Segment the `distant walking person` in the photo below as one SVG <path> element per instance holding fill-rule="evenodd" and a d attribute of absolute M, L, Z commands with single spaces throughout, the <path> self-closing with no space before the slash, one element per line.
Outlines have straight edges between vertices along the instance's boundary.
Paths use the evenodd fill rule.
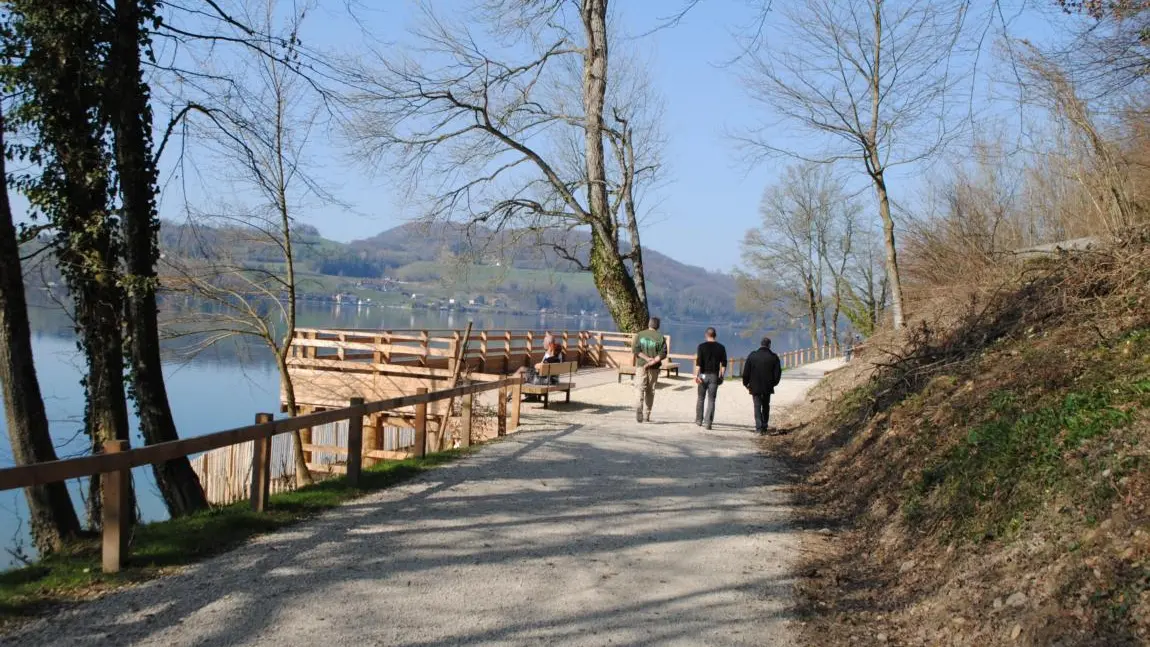
<path fill-rule="evenodd" d="M 698 346 L 695 364 L 695 382 L 698 386 L 698 395 L 696 411 L 696 425 L 703 426 L 709 431 L 712 427 L 716 403 L 717 387 L 723 382 L 727 367 L 727 356 L 725 347 L 717 341 L 717 333 L 714 327 L 708 327 L 705 332 L 705 341 Z"/>
<path fill-rule="evenodd" d="M 659 331 L 660 319 L 652 316 L 647 329 L 636 334 L 632 341 L 632 348 L 636 358 L 635 361 L 638 368 L 635 378 L 637 403 L 636 416 L 638 422 L 650 422 L 656 386 L 661 365 L 668 353 L 664 337 Z"/>
<path fill-rule="evenodd" d="M 764 337 L 759 348 L 748 356 L 744 364 L 742 380 L 744 385 L 753 397 L 754 412 L 756 432 L 760 434 L 768 433 L 770 398 L 781 379 L 781 364 L 779 358 L 771 349 L 771 341 L 769 337 Z"/>

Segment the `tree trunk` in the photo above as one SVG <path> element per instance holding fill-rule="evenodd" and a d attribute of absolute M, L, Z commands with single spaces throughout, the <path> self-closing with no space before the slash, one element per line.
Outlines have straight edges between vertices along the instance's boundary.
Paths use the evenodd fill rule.
<path fill-rule="evenodd" d="M 112 83 L 108 99 L 122 203 L 124 254 L 127 268 L 126 319 L 131 365 L 132 392 L 146 445 L 177 440 L 178 434 L 170 407 L 162 371 L 156 300 L 159 223 L 154 202 L 156 171 L 151 152 L 151 112 L 148 101 L 148 88 L 143 79 L 140 63 L 140 45 L 147 35 L 141 23 L 140 0 L 116 0 L 114 35 L 109 60 Z M 186 456 L 152 466 L 156 481 L 171 517 L 183 516 L 210 507 L 200 483 Z"/>
<path fill-rule="evenodd" d="M 288 352 L 286 348 L 282 353 L 277 353 L 277 364 L 280 373 L 285 395 L 285 405 L 288 417 L 296 417 L 298 413 L 298 405 L 295 394 L 293 382 L 289 373 L 286 358 Z M 301 431 L 292 431 L 292 437 L 295 468 L 296 472 L 295 479 L 297 486 L 309 485 L 314 482 L 311 476 L 305 457 Z"/>
<path fill-rule="evenodd" d="M 648 300 L 642 251 L 634 194 L 636 168 L 633 141 L 633 130 L 626 123 L 624 129 L 623 152 L 623 159 L 625 163 L 621 165 L 629 175 L 624 181 L 623 192 L 623 207 L 625 211 L 626 222 L 631 242 L 632 272 L 638 297 L 642 304 L 648 306 Z"/>
<path fill-rule="evenodd" d="M 585 151 L 588 186 L 588 203 L 592 219 L 605 224 L 610 223 L 610 230 L 614 230 L 614 220 L 610 212 L 603 140 L 603 114 L 606 90 L 608 65 L 608 49 L 606 25 L 606 0 L 583 0 L 581 9 L 588 47 L 584 53 L 583 94 L 585 121 Z"/>
<path fill-rule="evenodd" d="M 619 330 L 623 332 L 638 332 L 646 327 L 649 317 L 647 305 L 640 299 L 634 280 L 628 272 L 618 249 L 609 242 L 604 242 L 604 238 L 597 229 L 593 229 L 590 262 L 594 282 L 607 308 Z"/>
<path fill-rule="evenodd" d="M 26 0 L 11 8 L 22 14 L 23 36 L 27 39 L 19 97 L 29 126 L 42 150 L 38 155 L 45 172 L 35 190 L 27 193 L 30 202 L 43 211 L 57 231 L 57 261 L 75 304 L 75 319 L 80 345 L 87 359 L 85 425 L 94 453 L 102 452 L 105 440 L 129 440 L 128 418 L 124 390 L 124 363 L 121 325 L 124 314 L 119 276 L 117 235 L 109 209 L 111 183 L 109 161 L 103 137 L 108 122 L 101 104 L 105 97 L 103 71 L 99 65 L 105 24 L 101 17 L 102 4 L 31 2 Z M 92 478 L 88 503 L 89 523 L 99 526 L 101 507 L 99 476 Z"/>
<path fill-rule="evenodd" d="M 118 289 L 108 272 L 101 272 L 85 281 L 76 302 L 76 312 L 88 364 L 88 372 L 85 380 L 87 405 L 85 425 L 93 454 L 102 453 L 105 440 L 130 440 L 129 423 L 124 388 L 124 363 L 120 316 L 122 304 Z M 100 527 L 102 507 L 99 475 L 91 477 L 89 485 L 88 523 L 91 528 Z M 134 494 L 132 492 L 130 509 L 134 509 Z"/>
<path fill-rule="evenodd" d="M 18 466 L 57 460 L 34 365 L 29 323 L 17 240 L 6 187 L 0 193 L 0 382 L 8 432 L 14 460 Z M 30 514 L 30 526 L 35 546 L 41 557 L 54 552 L 79 533 L 80 525 L 65 482 L 57 482 L 26 488 L 25 494 Z M 6 178 L 5 157 L 0 154 L 0 177 Z M 4 150 L 3 140 L 4 124 L 0 114 L 0 150 Z"/>
<path fill-rule="evenodd" d="M 292 221 L 288 205 L 287 179 L 289 172 L 285 167 L 284 118 L 286 107 L 283 94 L 277 91 L 276 124 L 275 134 L 277 191 L 276 198 L 279 210 L 284 259 L 287 272 L 287 305 L 285 316 L 287 326 L 279 348 L 273 350 L 276 354 L 285 391 L 289 416 L 294 417 L 298 415 L 298 405 L 295 398 L 294 385 L 288 369 L 287 362 L 295 336 L 297 321 L 297 288 L 293 241 L 291 227 Z M 292 433 L 293 447 L 297 487 L 314 483 L 305 457 L 301 431 L 297 430 Z"/>
<path fill-rule="evenodd" d="M 880 215 L 883 225 L 883 238 L 886 254 L 886 273 L 890 287 L 893 322 L 895 330 L 900 330 L 905 326 L 903 296 L 899 271 L 893 219 L 891 213 L 888 193 L 885 183 L 883 171 L 879 170 L 871 175 L 879 198 Z"/>
<path fill-rule="evenodd" d="M 839 321 L 842 303 L 842 284 L 841 280 L 836 279 L 833 295 L 833 314 L 831 320 L 831 336 L 830 341 L 833 352 L 837 354 L 840 352 Z"/>
<path fill-rule="evenodd" d="M 587 43 L 584 55 L 584 67 L 582 80 L 585 121 L 585 150 L 588 202 L 592 227 L 592 241 L 590 265 L 595 283 L 617 327 L 624 332 L 637 332 L 646 326 L 649 313 L 645 300 L 641 297 L 634 278 L 628 271 L 619 250 L 618 231 L 609 201 L 603 137 L 603 116 L 608 72 L 607 0 L 582 0 L 580 10 Z M 634 239 L 633 246 L 640 242 Z"/>
<path fill-rule="evenodd" d="M 883 22 L 882 5 L 884 0 L 876 0 L 873 5 L 874 49 L 873 61 L 870 67 L 871 71 L 870 86 L 872 105 L 870 130 L 865 147 L 865 160 L 879 199 L 879 208 L 884 234 L 883 238 L 886 251 L 886 273 L 891 288 L 893 324 L 896 331 L 902 329 L 905 325 L 901 280 L 898 267 L 894 227 L 884 175 L 885 169 L 878 147 L 878 135 L 880 124 L 879 106 L 882 95 L 880 80 L 885 71 L 882 65 Z"/>
<path fill-rule="evenodd" d="M 809 330 L 810 338 L 812 347 L 818 347 L 819 311 L 818 299 L 815 294 L 813 284 L 808 280 L 806 287 L 808 304 Z"/>

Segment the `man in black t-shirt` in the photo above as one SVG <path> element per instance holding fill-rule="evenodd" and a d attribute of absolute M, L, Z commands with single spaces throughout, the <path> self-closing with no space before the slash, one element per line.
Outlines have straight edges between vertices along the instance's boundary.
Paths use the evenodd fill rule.
<path fill-rule="evenodd" d="M 723 381 L 727 366 L 727 354 L 724 346 L 716 341 L 717 333 L 713 327 L 708 327 L 705 333 L 706 341 L 698 346 L 695 365 L 695 382 L 698 386 L 698 397 L 696 411 L 696 424 L 710 430 L 713 423 L 717 390 L 718 385 Z"/>

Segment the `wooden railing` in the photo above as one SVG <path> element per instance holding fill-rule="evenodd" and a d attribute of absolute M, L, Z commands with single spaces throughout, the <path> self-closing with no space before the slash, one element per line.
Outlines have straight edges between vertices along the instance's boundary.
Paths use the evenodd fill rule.
<path fill-rule="evenodd" d="M 256 414 L 256 424 L 191 438 L 128 449 L 126 440 L 106 441 L 102 454 L 0 469 L 0 491 L 100 475 L 103 500 L 102 525 L 103 570 L 109 573 L 118 572 L 127 556 L 129 532 L 132 512 L 128 505 L 131 468 L 152 465 L 202 452 L 251 441 L 255 443 L 252 454 L 251 505 L 256 512 L 264 512 L 269 497 L 271 440 L 273 436 L 335 422 L 348 421 L 348 446 L 324 448 L 346 454 L 345 474 L 351 486 L 359 484 L 364 457 L 389 459 L 406 458 L 409 453 L 363 451 L 363 417 L 406 407 L 415 407 L 415 443 L 411 454 L 419 458 L 427 454 L 427 404 L 440 401 L 462 398 L 460 439 L 463 446 L 470 445 L 472 403 L 475 394 L 498 389 L 499 436 L 519 426 L 522 379 L 517 376 L 496 381 L 477 383 L 429 393 L 425 388 L 419 393 L 367 403 L 361 398 L 352 398 L 347 407 L 278 420 L 269 413 Z M 508 389 L 512 392 L 510 412 L 507 405 Z"/>
<path fill-rule="evenodd" d="M 292 343 L 292 357 L 303 359 L 413 366 L 451 370 L 463 337 L 462 330 L 396 330 L 300 328 L 296 330 Z M 468 337 L 463 359 L 471 370 L 487 373 L 507 373 L 519 368 L 528 356 L 537 359 L 544 351 L 542 343 L 547 334 L 552 334 L 564 347 L 569 355 L 583 365 L 596 364 L 603 357 L 602 342 L 592 331 L 553 330 L 478 330 Z"/>
<path fill-rule="evenodd" d="M 787 369 L 840 356 L 842 353 L 829 344 L 824 346 L 807 348 L 784 352 L 778 354 L 783 368 Z M 741 377 L 745 358 L 730 358 L 728 375 L 732 377 Z"/>
<path fill-rule="evenodd" d="M 300 366 L 314 360 L 414 366 L 450 371 L 464 333 L 460 330 L 398 330 L 298 328 L 292 342 L 292 354 Z M 508 329 L 476 331 L 468 337 L 463 358 L 470 370 L 486 373 L 507 373 L 519 368 L 529 358 L 536 362 L 545 350 L 541 343 L 549 333 L 563 346 L 569 357 L 584 366 L 613 367 L 630 364 L 632 334 L 608 331 L 586 330 L 524 330 Z M 668 334 L 666 338 L 669 346 L 672 339 Z"/>

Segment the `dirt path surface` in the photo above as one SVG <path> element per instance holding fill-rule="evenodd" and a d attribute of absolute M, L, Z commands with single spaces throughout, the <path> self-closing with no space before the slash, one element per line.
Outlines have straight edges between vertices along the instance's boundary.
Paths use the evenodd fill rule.
<path fill-rule="evenodd" d="M 523 430 L 473 455 L 399 487 L 371 495 L 297 527 L 267 536 L 175 575 L 71 608 L 0 640 L 3 645 L 324 645 L 579 644 L 790 645 L 791 569 L 799 539 L 790 525 L 782 471 L 759 453 L 752 430 L 750 399 L 740 385 L 722 385 L 714 430 L 707 432 L 693 425 L 695 390 L 689 377 L 661 381 L 652 424 L 635 424 L 631 386 L 611 384 L 575 391 L 572 403 L 546 411 L 525 404 Z M 785 372 L 775 405 L 794 404 L 836 362 L 832 360 Z"/>

